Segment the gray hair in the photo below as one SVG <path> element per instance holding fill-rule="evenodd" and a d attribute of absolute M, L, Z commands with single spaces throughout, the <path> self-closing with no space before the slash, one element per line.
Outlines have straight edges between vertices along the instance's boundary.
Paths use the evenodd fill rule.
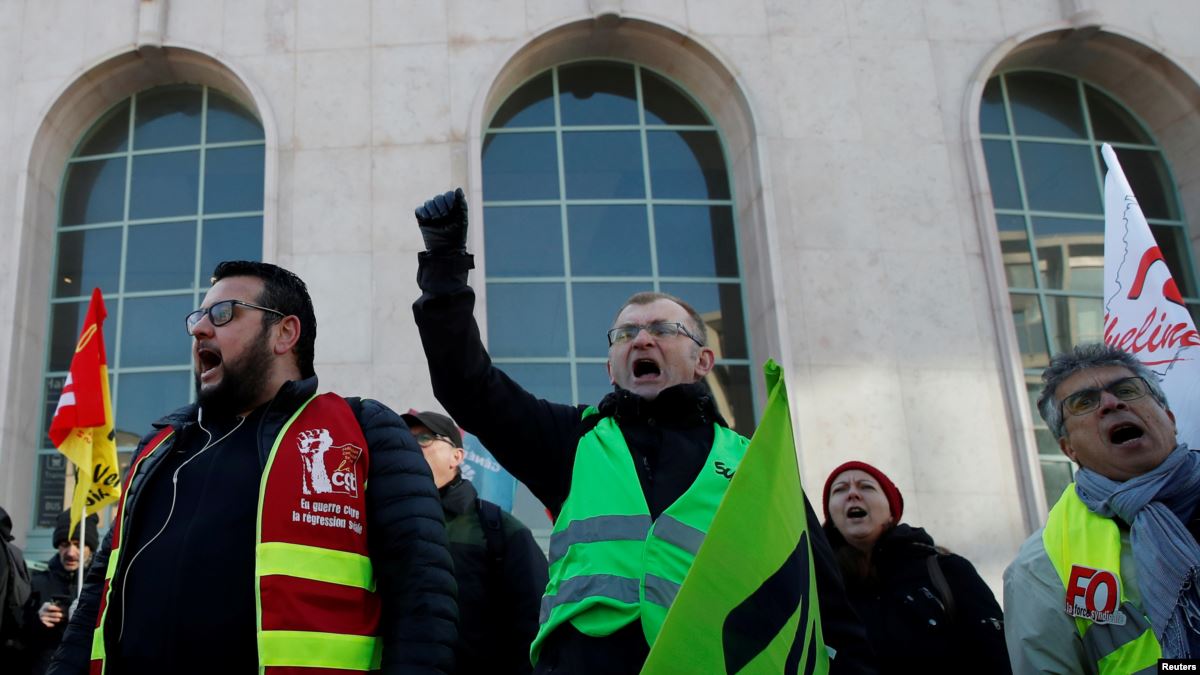
<path fill-rule="evenodd" d="M 1160 385 L 1158 376 L 1130 353 L 1118 347 L 1101 343 L 1091 343 L 1076 346 L 1067 352 L 1061 352 L 1052 358 L 1049 365 L 1042 373 L 1043 388 L 1036 404 L 1043 419 L 1057 439 L 1063 439 L 1066 434 L 1060 404 L 1055 395 L 1062 382 L 1078 372 L 1094 368 L 1109 367 L 1124 367 L 1147 383 L 1154 398 L 1165 408 L 1169 410 L 1166 396 Z"/>

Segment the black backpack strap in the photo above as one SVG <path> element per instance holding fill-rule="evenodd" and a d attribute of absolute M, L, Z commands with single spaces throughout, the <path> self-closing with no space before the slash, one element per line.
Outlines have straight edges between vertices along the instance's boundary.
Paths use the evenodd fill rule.
<path fill-rule="evenodd" d="M 502 524 L 501 510 L 497 504 L 477 498 L 476 505 L 486 542 L 489 564 L 494 570 L 499 570 L 503 561 L 505 552 L 505 542 Z"/>
<path fill-rule="evenodd" d="M 948 618 L 953 622 L 956 617 L 956 607 L 952 591 L 938 561 L 939 554 L 935 553 L 926 559 L 928 572 L 935 589 L 940 597 L 945 608 Z"/>

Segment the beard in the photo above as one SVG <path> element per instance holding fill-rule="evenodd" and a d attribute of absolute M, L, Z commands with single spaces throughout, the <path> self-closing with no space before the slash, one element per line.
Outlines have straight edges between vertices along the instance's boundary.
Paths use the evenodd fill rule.
<path fill-rule="evenodd" d="M 245 353 L 237 360 L 223 360 L 221 364 L 223 371 L 220 382 L 206 389 L 202 388 L 198 367 L 194 372 L 194 383 L 199 405 L 215 417 L 230 417 L 250 410 L 262 397 L 265 384 L 265 377 L 270 367 L 272 354 L 268 344 L 267 331 L 264 327 Z"/>

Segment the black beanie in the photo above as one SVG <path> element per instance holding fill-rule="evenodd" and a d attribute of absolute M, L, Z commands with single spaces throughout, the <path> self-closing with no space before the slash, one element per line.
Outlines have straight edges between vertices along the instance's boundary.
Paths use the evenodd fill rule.
<path fill-rule="evenodd" d="M 53 534 L 52 544 L 56 549 L 61 543 L 78 539 L 78 525 L 74 531 L 74 536 L 69 538 L 67 533 L 70 526 L 71 516 L 69 510 L 63 512 L 58 516 Z M 99 541 L 98 526 L 98 517 L 95 513 L 87 518 L 87 525 L 85 532 L 84 544 L 94 552 L 97 550 Z"/>

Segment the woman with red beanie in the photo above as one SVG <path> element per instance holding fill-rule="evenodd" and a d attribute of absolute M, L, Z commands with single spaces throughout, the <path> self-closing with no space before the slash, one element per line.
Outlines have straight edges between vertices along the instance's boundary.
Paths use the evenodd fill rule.
<path fill-rule="evenodd" d="M 872 647 L 889 672 L 954 673 L 1011 673 L 1004 639 L 1002 612 L 993 594 L 968 560 L 937 546 L 925 530 L 900 523 L 905 501 L 898 488 L 883 472 L 866 462 L 849 461 L 836 468 L 829 476 L 823 490 L 824 529 L 844 577 L 848 597 L 867 628 Z"/>

